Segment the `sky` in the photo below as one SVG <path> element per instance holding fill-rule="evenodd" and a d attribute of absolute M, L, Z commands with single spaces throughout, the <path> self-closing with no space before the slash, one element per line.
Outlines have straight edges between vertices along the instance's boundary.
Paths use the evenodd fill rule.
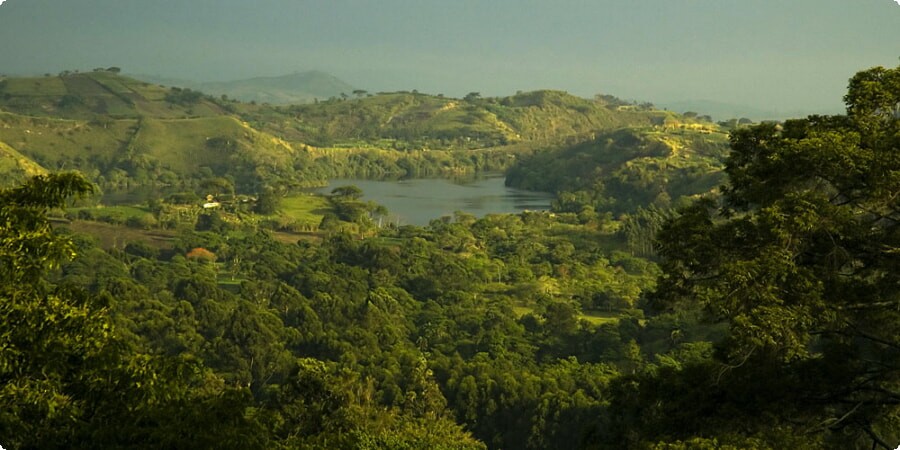
<path fill-rule="evenodd" d="M 686 100 L 710 100 L 779 111 L 840 112 L 848 78 L 858 71 L 874 66 L 896 67 L 900 61 L 900 8 L 895 0 L 305 0 L 8 0 L 0 4 L 0 74 L 32 74 L 118 65 L 125 72 L 201 81 L 221 81 L 310 70 L 326 71 L 359 88 L 375 91 L 411 90 L 459 97 L 474 91 L 486 95 L 510 95 L 520 90 L 559 89 L 588 98 L 598 93 L 657 103 Z"/>

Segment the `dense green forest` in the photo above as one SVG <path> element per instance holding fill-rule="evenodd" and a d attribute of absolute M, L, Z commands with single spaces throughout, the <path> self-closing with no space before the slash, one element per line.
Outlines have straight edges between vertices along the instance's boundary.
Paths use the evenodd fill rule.
<path fill-rule="evenodd" d="M 24 158 L 58 139 L 39 140 L 65 122 L 72 126 L 71 146 L 97 145 L 97 162 L 124 154 L 111 130 L 109 146 L 78 141 L 78 125 L 100 130 L 131 129 L 138 144 L 176 135 L 204 136 L 182 121 L 217 121 L 246 134 L 217 142 L 191 164 L 211 164 L 223 154 L 247 158 L 240 168 L 207 166 L 195 183 L 237 191 L 266 186 L 254 205 L 160 217 L 173 202 L 153 201 L 157 223 L 135 224 L 140 229 L 166 228 L 165 241 L 148 232 L 110 245 L 101 233 L 78 233 L 79 212 L 65 220 L 63 210 L 85 204 L 108 174 L 55 171 L 79 152 L 48 151 L 33 172 L 22 172 L 21 185 L 0 191 L 0 444 L 7 448 L 514 448 L 675 449 L 894 448 L 900 441 L 900 269 L 900 67 L 868 69 L 850 79 L 845 114 L 734 128 L 727 139 L 716 124 L 601 99 L 577 101 L 557 92 L 522 94 L 505 99 L 445 99 L 414 93 L 384 94 L 281 109 L 214 100 L 196 93 L 153 88 L 160 100 L 113 94 L 127 111 L 161 106 L 168 115 L 197 114 L 188 119 L 149 119 L 145 113 L 89 125 L 83 98 L 53 108 L 74 108 L 65 120 L 21 99 L 22 83 L 48 83 L 60 94 L 87 79 L 121 79 L 106 71 L 27 81 L 6 79 L 4 111 L 2 141 Z M 462 212 L 424 227 L 377 227 L 377 205 L 364 204 L 353 187 L 337 188 L 322 207 L 330 212 L 314 233 L 284 240 L 263 217 L 280 207 L 276 189 L 302 178 L 293 141 L 335 138 L 328 127 L 360 134 L 341 138 L 439 145 L 453 158 L 479 151 L 482 145 L 528 145 L 531 150 L 510 162 L 510 183 L 558 193 L 553 211 L 473 217 Z M 461 135 L 415 134 L 401 115 L 386 113 L 397 101 L 412 102 L 438 124 L 457 120 L 437 114 L 451 102 L 477 120 L 455 129 Z M 178 139 L 133 150 L 150 165 L 122 176 L 128 180 L 177 167 Z M 553 106 L 585 109 L 563 132 L 540 135 L 540 114 Z M 372 164 L 407 150 L 383 147 L 370 152 Z M 367 116 L 396 116 L 388 126 L 367 128 Z M 308 128 L 273 119 L 300 116 Z M 234 107 L 239 117 L 204 113 Z M 293 167 L 279 173 L 279 151 Z M 518 128 L 481 130 L 494 121 Z M 618 119 L 614 125 L 597 123 L 608 112 Z M 338 157 L 369 151 L 360 146 Z"/>

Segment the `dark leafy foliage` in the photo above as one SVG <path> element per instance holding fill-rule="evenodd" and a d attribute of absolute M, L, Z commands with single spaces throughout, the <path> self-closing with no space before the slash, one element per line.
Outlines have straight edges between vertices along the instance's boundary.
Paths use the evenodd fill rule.
<path fill-rule="evenodd" d="M 886 443 L 896 439 L 900 379 L 899 300 L 897 296 L 900 207 L 896 194 L 900 191 L 900 120 L 896 114 L 900 91 L 900 69 L 877 68 L 857 74 L 850 82 L 846 116 L 812 117 L 779 125 L 767 124 L 736 131 L 732 136 L 732 152 L 725 167 L 730 180 L 721 205 L 708 202 L 697 203 L 664 228 L 659 237 L 664 273 L 655 297 L 658 307 L 701 305 L 713 320 L 728 322 L 729 334 L 716 355 L 720 373 L 715 380 L 721 394 L 745 403 L 734 408 L 768 418 L 742 428 L 751 434 L 776 426 L 822 439 L 830 446 L 872 445 L 889 448 Z M 707 398 L 699 403 L 711 409 L 692 413 L 696 417 L 726 417 L 728 404 Z M 710 432 L 710 427 L 690 426 L 672 434 L 677 437 Z M 722 429 L 738 430 L 729 420 Z"/>

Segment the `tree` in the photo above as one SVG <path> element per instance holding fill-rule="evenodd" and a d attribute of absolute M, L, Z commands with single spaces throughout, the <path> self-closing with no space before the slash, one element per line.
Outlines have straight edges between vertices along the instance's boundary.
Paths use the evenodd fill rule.
<path fill-rule="evenodd" d="M 195 362 L 179 359 L 164 359 L 136 353 L 118 338 L 108 313 L 108 305 L 116 300 L 108 293 L 93 296 L 75 284 L 53 285 L 50 272 L 77 255 L 73 240 L 54 232 L 47 217 L 48 210 L 65 206 L 70 198 L 93 193 L 94 187 L 77 172 L 33 177 L 17 189 L 0 190 L 0 443 L 11 448 L 78 448 L 201 447 L 262 448 L 265 440 L 244 413 L 249 399 L 243 390 L 217 388 L 206 380 L 207 372 Z"/>
<path fill-rule="evenodd" d="M 204 189 L 207 194 L 216 196 L 221 195 L 230 195 L 234 193 L 234 184 L 230 179 L 223 177 L 211 177 L 203 180 L 200 185 L 202 189 Z"/>
<path fill-rule="evenodd" d="M 0 191 L 0 316 L 0 386 L 0 438 L 4 444 L 13 447 L 58 443 L 75 428 L 83 406 L 71 391 L 72 384 L 78 382 L 85 372 L 65 362 L 78 360 L 83 367 L 89 367 L 103 357 L 103 346 L 109 329 L 102 305 L 76 291 L 56 289 L 46 281 L 45 274 L 76 255 L 73 242 L 54 233 L 46 216 L 48 209 L 63 207 L 71 196 L 84 196 L 93 192 L 93 186 L 75 172 L 30 178 L 22 187 Z"/>
<path fill-rule="evenodd" d="M 276 213 L 280 203 L 280 197 L 274 189 L 270 187 L 266 187 L 260 193 L 255 204 L 255 212 L 259 214 L 268 215 Z"/>
<path fill-rule="evenodd" d="M 358 187 L 354 185 L 347 185 L 334 188 L 331 192 L 332 196 L 344 201 L 349 200 L 354 201 L 359 199 L 363 195 L 363 191 Z"/>
<path fill-rule="evenodd" d="M 900 269 L 900 119 L 897 112 L 900 101 L 900 69 L 878 68 L 858 73 L 849 83 L 846 115 L 788 121 L 784 125 L 762 124 L 733 132 L 726 170 L 729 177 L 721 205 L 707 199 L 694 205 L 665 226 L 659 237 L 659 253 L 664 259 L 664 273 L 652 302 L 658 307 L 669 308 L 697 304 L 706 310 L 711 320 L 728 322 L 729 334 L 716 358 L 721 367 L 715 383 L 733 388 L 728 394 L 746 402 L 741 408 L 759 408 L 750 415 L 776 417 L 778 426 L 825 437 L 831 446 L 850 448 L 861 445 L 887 448 L 900 437 L 900 364 Z M 734 380 L 755 380 L 739 386 Z M 760 420 L 759 429 L 773 425 Z"/>

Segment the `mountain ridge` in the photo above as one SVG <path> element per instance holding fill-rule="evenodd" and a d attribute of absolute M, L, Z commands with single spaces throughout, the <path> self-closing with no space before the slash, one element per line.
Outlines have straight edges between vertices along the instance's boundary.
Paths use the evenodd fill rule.
<path fill-rule="evenodd" d="M 508 97 L 482 97 L 474 92 L 460 99 L 408 91 L 370 94 L 360 90 L 314 103 L 283 106 L 243 102 L 182 87 L 166 87 L 120 75 L 117 68 L 78 73 L 68 72 L 55 76 L 24 78 L 0 78 L 0 141 L 47 170 L 79 169 L 104 188 L 121 189 L 137 185 L 178 186 L 190 190 L 212 179 L 227 178 L 235 189 L 251 193 L 267 185 L 291 187 L 315 185 L 330 177 L 386 177 L 431 176 L 507 170 L 520 156 L 565 143 L 572 144 L 592 139 L 600 132 L 621 128 L 658 128 L 665 133 L 694 120 L 644 104 L 636 105 L 608 96 L 586 99 L 556 90 L 527 91 Z"/>
<path fill-rule="evenodd" d="M 337 77 L 326 72 L 317 70 L 310 70 L 275 76 L 261 76 L 225 81 L 198 81 L 137 74 L 130 75 L 139 80 L 160 84 L 198 90 L 211 95 L 222 96 L 246 102 L 269 103 L 275 105 L 300 104 L 351 94 L 356 88 Z"/>

